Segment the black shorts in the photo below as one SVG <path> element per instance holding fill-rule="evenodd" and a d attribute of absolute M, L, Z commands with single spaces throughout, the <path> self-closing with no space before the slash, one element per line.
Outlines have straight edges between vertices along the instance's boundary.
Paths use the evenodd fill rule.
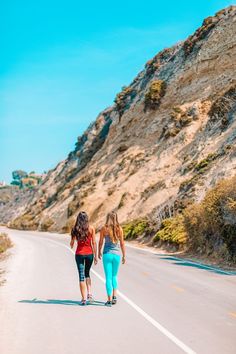
<path fill-rule="evenodd" d="M 76 261 L 79 274 L 79 277 L 80 281 L 84 281 L 86 277 L 87 278 L 90 278 L 90 269 L 92 265 L 93 261 L 93 254 L 89 254 L 91 255 L 75 255 L 75 259 Z"/>

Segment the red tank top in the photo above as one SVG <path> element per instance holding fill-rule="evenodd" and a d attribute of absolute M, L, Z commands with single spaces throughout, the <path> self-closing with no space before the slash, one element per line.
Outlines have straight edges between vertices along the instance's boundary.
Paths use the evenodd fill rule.
<path fill-rule="evenodd" d="M 92 235 L 90 232 L 88 236 L 85 240 L 82 240 L 78 239 L 77 241 L 77 245 L 76 254 L 79 255 L 88 255 L 93 254 L 93 251 L 91 243 L 92 239 Z"/>

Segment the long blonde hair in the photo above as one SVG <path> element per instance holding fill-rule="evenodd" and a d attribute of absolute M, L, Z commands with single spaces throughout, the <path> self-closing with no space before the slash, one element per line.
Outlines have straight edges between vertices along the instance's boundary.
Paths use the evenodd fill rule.
<path fill-rule="evenodd" d="M 108 213 L 106 219 L 106 225 L 105 223 L 106 229 L 107 227 L 109 231 L 109 235 L 111 239 L 111 240 L 113 243 L 117 243 L 120 238 L 120 225 L 118 221 L 118 217 L 116 212 L 115 211 L 111 211 L 113 212 Z"/>

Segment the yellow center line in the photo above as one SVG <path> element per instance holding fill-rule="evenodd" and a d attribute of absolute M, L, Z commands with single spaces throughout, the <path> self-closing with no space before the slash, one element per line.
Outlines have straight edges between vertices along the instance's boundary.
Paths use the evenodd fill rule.
<path fill-rule="evenodd" d="M 172 285 L 172 288 L 176 290 L 178 292 L 184 292 L 184 289 L 175 285 Z"/>
<path fill-rule="evenodd" d="M 229 315 L 236 318 L 236 312 L 230 312 Z"/>

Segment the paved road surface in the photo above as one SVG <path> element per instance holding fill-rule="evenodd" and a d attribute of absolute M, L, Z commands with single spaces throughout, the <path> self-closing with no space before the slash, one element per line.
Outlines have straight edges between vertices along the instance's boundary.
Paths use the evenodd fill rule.
<path fill-rule="evenodd" d="M 78 277 L 73 254 L 68 247 L 68 240 L 67 236 L 47 233 L 7 230 L 15 245 L 7 262 L 6 284 L 0 288 L 0 354 L 77 354 L 81 353 L 94 354 L 155 354 L 199 353 L 214 354 L 236 354 L 236 275 L 219 272 L 213 269 L 205 269 L 197 264 L 181 261 L 175 258 L 130 247 L 127 248 L 127 264 L 121 267 L 119 279 L 120 289 L 119 303 L 111 308 L 104 307 L 105 295 L 102 264 L 93 267 L 92 279 L 94 296 L 97 301 L 94 305 L 83 307 L 79 306 L 80 297 L 78 283 Z"/>

